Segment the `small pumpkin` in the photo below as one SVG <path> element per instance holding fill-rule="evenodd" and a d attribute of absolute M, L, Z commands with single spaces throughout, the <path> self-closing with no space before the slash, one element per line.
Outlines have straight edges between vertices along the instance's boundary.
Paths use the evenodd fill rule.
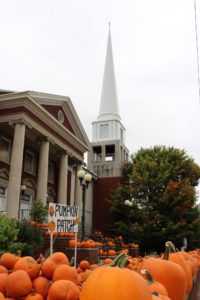
<path fill-rule="evenodd" d="M 168 293 L 164 285 L 156 281 L 154 281 L 151 275 L 147 270 L 143 269 L 139 272 L 146 277 L 148 287 L 151 293 L 156 292 L 157 292 L 159 296 L 162 295 L 168 296 Z"/>
<path fill-rule="evenodd" d="M 5 266 L 1 265 L 0 266 L 0 274 L 3 273 L 4 273 L 8 274 L 8 270 Z"/>
<path fill-rule="evenodd" d="M 46 278 L 51 280 L 53 276 L 53 274 L 55 270 L 59 265 L 64 264 L 69 265 L 69 261 L 66 255 L 62 252 L 55 252 L 43 262 L 41 267 L 42 273 L 42 275 L 46 277 Z"/>
<path fill-rule="evenodd" d="M 0 292 L 2 292 L 5 296 L 6 292 L 6 289 L 5 288 L 6 282 L 8 278 L 9 275 L 6 273 L 1 273 L 0 276 Z"/>
<path fill-rule="evenodd" d="M 4 253 L 1 257 L 1 264 L 8 268 L 8 270 L 9 270 L 13 269 L 15 264 L 20 258 L 20 257 L 15 255 L 11 253 Z"/>
<path fill-rule="evenodd" d="M 73 267 L 69 266 L 70 265 L 60 264 L 55 270 L 53 274 L 53 282 L 60 280 L 70 280 L 76 284 L 78 285 L 79 281 L 78 278 L 78 274 L 77 270 Z"/>
<path fill-rule="evenodd" d="M 43 296 L 40 294 L 35 292 L 33 288 L 31 292 L 31 293 L 27 295 L 24 299 L 25 300 L 44 300 Z"/>
<path fill-rule="evenodd" d="M 82 270 L 84 270 L 89 269 L 90 265 L 89 261 L 87 260 L 81 260 L 79 266 Z"/>
<path fill-rule="evenodd" d="M 45 300 L 48 294 L 48 291 L 50 287 L 50 282 L 46 277 L 42 276 L 39 276 L 35 278 L 32 283 L 34 291 L 37 293 L 41 294 L 42 295 Z"/>

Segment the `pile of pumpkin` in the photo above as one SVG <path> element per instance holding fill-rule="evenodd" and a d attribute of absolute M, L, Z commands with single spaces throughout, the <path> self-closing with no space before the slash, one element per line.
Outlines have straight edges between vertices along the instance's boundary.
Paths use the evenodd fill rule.
<path fill-rule="evenodd" d="M 9 253 L 3 254 L 0 258 L 0 300 L 11 300 L 13 299 L 22 300 L 106 300 L 184 300 L 190 292 L 200 264 L 200 256 L 198 251 L 193 251 L 189 252 L 181 251 L 176 252 L 175 248 L 171 242 L 166 242 L 166 252 L 159 257 L 131 258 L 125 252 L 121 253 L 114 259 L 109 258 L 105 259 L 101 265 L 91 264 L 86 260 L 82 260 L 77 268 L 71 265 L 66 255 L 61 252 L 55 252 L 45 260 L 41 255 L 37 261 L 31 256 L 20 257 Z"/>

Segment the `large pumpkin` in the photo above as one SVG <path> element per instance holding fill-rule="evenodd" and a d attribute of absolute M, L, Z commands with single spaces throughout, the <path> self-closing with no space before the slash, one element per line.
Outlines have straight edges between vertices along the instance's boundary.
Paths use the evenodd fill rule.
<path fill-rule="evenodd" d="M 81 292 L 80 296 L 80 300 L 129 300 L 137 299 L 138 300 L 152 300 L 151 294 L 148 288 L 145 280 L 142 276 L 137 273 L 132 271 L 127 268 L 123 267 L 122 260 L 126 254 L 122 253 L 108 266 L 104 265 L 99 267 L 92 271 L 90 275 L 84 283 Z M 129 263 L 128 258 L 126 263 Z"/>
<path fill-rule="evenodd" d="M 180 253 L 181 252 L 176 252 L 174 244 L 172 242 L 168 241 L 165 245 L 166 247 L 165 252 L 163 258 L 167 260 L 169 260 L 175 263 L 176 263 L 182 267 L 186 275 L 186 284 L 187 282 L 186 288 L 186 292 L 188 295 L 192 288 L 193 282 L 192 276 L 192 272 L 191 268 L 185 259 Z"/>
<path fill-rule="evenodd" d="M 18 270 L 8 275 L 8 276 L 5 287 L 7 294 L 8 294 L 13 298 L 17 298 L 25 296 L 31 292 L 32 287 L 32 283 L 30 278 L 26 271 L 22 270 Z"/>
<path fill-rule="evenodd" d="M 164 260 L 160 258 L 148 257 L 150 258 L 145 259 L 143 263 L 143 267 L 149 271 L 154 279 L 155 280 L 161 283 L 166 287 L 169 297 L 173 300 L 185 300 L 186 294 L 186 276 L 184 271 L 182 267 L 181 267 L 177 264 L 167 260 Z"/>
<path fill-rule="evenodd" d="M 79 289 L 72 281 L 68 280 L 57 280 L 59 281 L 55 281 L 51 286 L 48 293 L 48 300 L 79 300 L 80 291 Z"/>
<path fill-rule="evenodd" d="M 18 270 L 22 270 L 26 271 L 32 280 L 38 276 L 40 271 L 40 266 L 33 257 L 29 256 L 24 256 L 17 261 L 14 266 L 14 271 Z"/>

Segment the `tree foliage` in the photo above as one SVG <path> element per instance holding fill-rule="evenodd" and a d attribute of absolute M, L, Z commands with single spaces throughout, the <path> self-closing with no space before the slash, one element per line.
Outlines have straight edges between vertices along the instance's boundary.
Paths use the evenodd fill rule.
<path fill-rule="evenodd" d="M 19 229 L 18 226 L 18 222 L 16 218 L 10 218 L 12 219 L 7 218 L 7 217 L 5 213 L 0 213 L 0 255 L 6 252 L 16 253 L 21 252 L 25 245 L 19 241 L 18 240 Z"/>
<path fill-rule="evenodd" d="M 113 193 L 111 201 L 111 212 L 116 222 L 122 221 L 131 231 L 131 238 L 141 243 L 143 248 L 148 250 L 153 249 L 159 251 L 163 250 L 163 245 L 166 240 L 172 240 L 178 247 L 182 247 L 183 237 L 187 238 L 189 247 L 192 248 L 200 245 L 199 239 L 200 237 L 200 221 L 196 189 L 200 176 L 200 167 L 187 155 L 185 151 L 171 147 L 159 146 L 146 149 L 141 148 L 136 154 L 131 156 L 131 161 L 123 167 L 123 180 L 121 185 L 116 192 Z M 133 200 L 133 207 L 125 207 L 124 201 L 127 199 Z M 118 226 L 114 224 L 111 228 L 116 232 Z M 128 225 L 128 214 L 131 220 Z"/>

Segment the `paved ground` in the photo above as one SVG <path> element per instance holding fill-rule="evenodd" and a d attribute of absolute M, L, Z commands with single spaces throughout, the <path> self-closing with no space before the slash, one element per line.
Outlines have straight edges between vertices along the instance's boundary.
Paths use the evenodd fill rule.
<path fill-rule="evenodd" d="M 200 300 L 200 270 L 198 270 L 198 271 L 195 282 L 194 283 L 193 288 L 188 298 L 188 300 Z"/>

